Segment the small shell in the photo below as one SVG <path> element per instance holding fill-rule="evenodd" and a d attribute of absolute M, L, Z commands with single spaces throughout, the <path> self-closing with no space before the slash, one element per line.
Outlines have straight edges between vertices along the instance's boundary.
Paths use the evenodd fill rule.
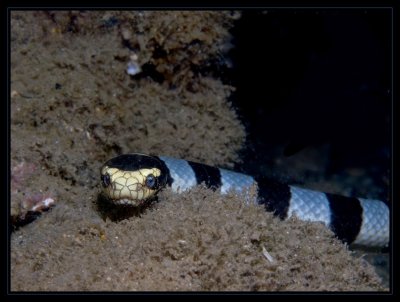
<path fill-rule="evenodd" d="M 135 75 L 141 72 L 141 69 L 139 65 L 137 64 L 139 63 L 133 62 L 132 61 L 128 63 L 127 66 L 126 72 L 130 75 Z"/>

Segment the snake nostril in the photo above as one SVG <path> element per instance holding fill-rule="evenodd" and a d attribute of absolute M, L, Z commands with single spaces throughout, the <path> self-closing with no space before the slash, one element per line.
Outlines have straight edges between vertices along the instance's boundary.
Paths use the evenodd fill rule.
<path fill-rule="evenodd" d="M 101 179 L 103 187 L 105 187 L 105 188 L 109 186 L 110 184 L 110 176 L 107 174 L 103 174 L 105 175 L 101 175 Z"/>

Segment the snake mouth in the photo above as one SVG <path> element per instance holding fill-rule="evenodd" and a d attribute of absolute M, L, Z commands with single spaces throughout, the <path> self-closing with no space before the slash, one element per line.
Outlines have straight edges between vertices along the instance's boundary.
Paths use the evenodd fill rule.
<path fill-rule="evenodd" d="M 119 199 L 114 199 L 108 198 L 113 204 L 118 205 L 131 206 L 138 207 L 142 205 L 147 201 L 145 200 L 134 200 L 125 198 Z"/>

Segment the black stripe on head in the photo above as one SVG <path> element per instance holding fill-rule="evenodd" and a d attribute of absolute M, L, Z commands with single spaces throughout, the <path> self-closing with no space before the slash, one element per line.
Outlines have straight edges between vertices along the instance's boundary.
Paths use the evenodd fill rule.
<path fill-rule="evenodd" d="M 273 212 L 273 214 L 281 219 L 286 219 L 290 203 L 291 193 L 289 185 L 283 184 L 273 180 L 264 177 L 256 179 L 258 187 L 258 200 L 259 204 L 263 204 L 268 212 Z"/>
<path fill-rule="evenodd" d="M 159 162 L 160 160 L 154 157 L 142 154 L 136 154 L 123 154 L 115 157 L 107 161 L 103 166 L 108 166 L 112 168 L 116 168 L 120 170 L 127 171 L 134 171 L 145 168 L 159 168 L 160 163 Z"/>
<path fill-rule="evenodd" d="M 160 162 L 160 165 L 162 173 L 165 173 L 166 177 L 166 184 L 169 186 L 171 186 L 174 181 L 174 179 L 172 177 L 169 169 L 163 160 L 156 156 L 152 156 L 155 158 Z"/>
<path fill-rule="evenodd" d="M 220 187 L 222 186 L 221 175 L 220 171 L 218 168 L 214 167 L 189 161 L 187 161 L 193 170 L 196 178 L 197 184 L 200 184 L 204 182 L 207 187 L 212 189 L 215 190 Z"/>
<path fill-rule="evenodd" d="M 331 214 L 331 222 L 330 227 L 337 237 L 344 242 L 349 244 L 353 242 L 356 238 L 360 231 L 362 222 L 362 218 L 363 210 L 359 201 L 357 198 L 351 198 L 333 194 L 326 193 L 327 198 L 330 204 Z"/>

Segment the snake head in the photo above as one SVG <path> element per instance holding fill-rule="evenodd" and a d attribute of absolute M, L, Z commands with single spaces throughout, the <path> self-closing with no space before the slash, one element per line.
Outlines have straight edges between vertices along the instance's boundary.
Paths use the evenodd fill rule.
<path fill-rule="evenodd" d="M 162 161 L 156 157 L 140 154 L 124 154 L 113 158 L 108 161 L 102 166 L 100 171 L 101 175 L 101 181 L 106 197 L 116 204 L 121 204 L 139 206 L 145 201 L 155 196 L 156 193 L 166 185 L 168 177 L 168 171 Z"/>

